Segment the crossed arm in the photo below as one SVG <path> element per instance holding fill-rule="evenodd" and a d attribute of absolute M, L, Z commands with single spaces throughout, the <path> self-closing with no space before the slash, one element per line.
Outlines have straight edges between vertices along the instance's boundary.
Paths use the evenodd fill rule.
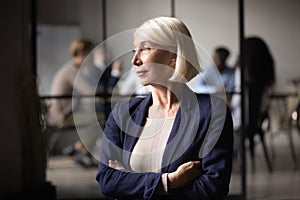
<path fill-rule="evenodd" d="M 165 174 L 167 175 L 167 179 L 168 189 L 171 190 L 185 186 L 197 178 L 201 175 L 200 165 L 201 165 L 200 161 L 189 161 L 179 166 L 176 171 L 169 173 Z M 123 170 L 125 169 L 121 163 L 119 161 L 115 160 L 109 160 L 109 167 L 119 170 Z"/>

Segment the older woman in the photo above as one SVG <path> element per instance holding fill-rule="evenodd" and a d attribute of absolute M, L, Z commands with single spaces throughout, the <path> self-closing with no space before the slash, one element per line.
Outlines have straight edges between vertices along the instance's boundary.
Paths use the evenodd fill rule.
<path fill-rule="evenodd" d="M 158 17 L 145 22 L 134 32 L 133 53 L 132 63 L 142 85 L 151 87 L 151 93 L 144 98 L 139 97 L 119 102 L 114 108 L 107 121 L 102 142 L 98 173 L 96 177 L 103 195 L 116 199 L 224 199 L 228 193 L 231 174 L 232 158 L 232 119 L 225 100 L 207 95 L 196 94 L 187 87 L 186 83 L 199 73 L 200 69 L 195 46 L 189 31 L 183 22 L 176 18 L 166 17 Z"/>

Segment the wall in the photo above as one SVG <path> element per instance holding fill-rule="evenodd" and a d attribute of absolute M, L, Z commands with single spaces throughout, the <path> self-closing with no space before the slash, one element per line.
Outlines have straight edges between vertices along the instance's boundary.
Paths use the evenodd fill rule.
<path fill-rule="evenodd" d="M 107 3 L 107 35 L 108 37 L 126 30 L 133 29 L 140 25 L 144 21 L 150 18 L 162 15 L 171 16 L 170 1 L 168 0 L 163 0 L 165 1 L 157 0 L 127 0 L 123 1 L 117 0 L 108 0 Z"/>
<path fill-rule="evenodd" d="M 103 19 L 102 14 L 102 0 L 48 0 L 37 0 L 37 13 L 38 25 L 68 25 L 80 26 L 81 36 L 88 38 L 97 42 L 102 41 L 102 24 Z"/>
<path fill-rule="evenodd" d="M 82 35 L 87 38 L 89 38 L 95 41 L 96 42 L 101 42 L 103 39 L 103 18 L 102 13 L 103 15 L 102 8 L 102 0 L 83 0 L 85 1 L 80 0 L 79 3 L 80 10 L 79 11 L 79 26 L 81 27 Z"/>
<path fill-rule="evenodd" d="M 50 0 L 52 1 L 44 0 L 38 0 L 37 3 L 37 8 L 38 24 L 58 24 L 63 25 L 61 24 L 70 25 L 77 25 L 79 22 L 79 0 Z"/>
<path fill-rule="evenodd" d="M 187 25 L 190 29 L 193 35 L 194 39 L 202 45 L 206 50 L 209 55 L 212 55 L 213 51 L 216 46 L 223 45 L 229 48 L 231 52 L 229 59 L 229 64 L 233 65 L 236 60 L 239 47 L 238 44 L 239 40 L 238 35 L 238 1 L 232 0 L 221 1 L 217 0 L 191 0 L 183 1 L 177 0 L 175 5 L 176 10 L 175 12 L 177 17 L 181 18 Z"/>

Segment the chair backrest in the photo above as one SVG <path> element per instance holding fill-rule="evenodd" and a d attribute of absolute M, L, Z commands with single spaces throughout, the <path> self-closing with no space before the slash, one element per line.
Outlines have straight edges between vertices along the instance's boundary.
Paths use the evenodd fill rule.
<path fill-rule="evenodd" d="M 270 88 L 266 88 L 260 87 L 258 85 L 254 85 L 250 87 L 249 88 L 249 130 L 250 134 L 256 134 L 254 133 L 261 129 L 262 124 L 265 119 L 268 118 L 268 110 L 270 101 L 270 97 L 269 97 L 271 89 Z"/>

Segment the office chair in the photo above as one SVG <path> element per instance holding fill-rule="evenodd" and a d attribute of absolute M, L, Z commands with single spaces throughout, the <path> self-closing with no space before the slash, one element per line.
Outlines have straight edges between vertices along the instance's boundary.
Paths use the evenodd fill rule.
<path fill-rule="evenodd" d="M 266 130 L 262 127 L 264 122 L 269 119 L 268 112 L 268 107 L 269 97 L 268 99 L 269 94 L 268 91 L 263 88 L 255 87 L 250 87 L 249 90 L 249 120 L 248 133 L 247 137 L 249 141 L 249 145 L 251 160 L 252 170 L 254 173 L 256 167 L 255 162 L 255 135 L 258 135 L 263 148 L 264 155 L 267 166 L 269 172 L 272 172 L 273 170 L 270 158 L 268 151 L 267 145 L 265 141 L 265 136 Z"/>

